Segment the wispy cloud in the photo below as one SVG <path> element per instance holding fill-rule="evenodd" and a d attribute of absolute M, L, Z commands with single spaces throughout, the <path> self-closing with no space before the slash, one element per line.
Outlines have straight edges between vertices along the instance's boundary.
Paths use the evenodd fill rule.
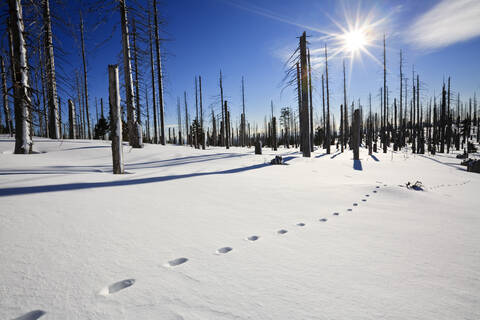
<path fill-rule="evenodd" d="M 480 35 L 480 0 L 443 0 L 418 18 L 414 22 L 407 30 L 405 34 L 405 41 L 423 49 L 436 49 L 448 46 L 458 42 L 469 40 Z"/>

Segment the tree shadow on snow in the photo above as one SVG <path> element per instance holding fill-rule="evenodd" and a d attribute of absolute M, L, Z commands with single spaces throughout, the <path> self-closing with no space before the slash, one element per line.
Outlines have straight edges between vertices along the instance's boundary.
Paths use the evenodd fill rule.
<path fill-rule="evenodd" d="M 202 172 L 186 174 L 165 176 L 134 179 L 129 179 L 112 181 L 100 182 L 71 183 L 63 184 L 24 187 L 4 188 L 0 189 L 0 197 L 29 194 L 53 192 L 80 190 L 84 189 L 123 186 L 146 184 L 181 179 L 204 176 L 231 174 L 238 173 L 263 168 L 271 165 L 268 163 L 262 163 L 244 167 L 210 172 Z M 283 163 L 296 158 L 292 156 L 290 157 L 285 157 Z"/>
<path fill-rule="evenodd" d="M 354 170 L 363 171 L 361 160 L 354 160 L 353 164 L 353 168 Z"/>
<path fill-rule="evenodd" d="M 376 157 L 376 156 L 372 154 L 372 155 L 369 156 L 373 157 L 371 158 L 377 162 L 381 161 Z"/>

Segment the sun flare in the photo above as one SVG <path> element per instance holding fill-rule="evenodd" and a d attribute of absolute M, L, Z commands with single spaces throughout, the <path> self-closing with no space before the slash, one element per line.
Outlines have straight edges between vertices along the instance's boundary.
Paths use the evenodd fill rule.
<path fill-rule="evenodd" d="M 347 52 L 354 53 L 360 50 L 363 50 L 368 44 L 368 42 L 366 34 L 361 30 L 352 30 L 354 31 L 349 31 L 344 34 L 343 36 L 344 48 Z"/>

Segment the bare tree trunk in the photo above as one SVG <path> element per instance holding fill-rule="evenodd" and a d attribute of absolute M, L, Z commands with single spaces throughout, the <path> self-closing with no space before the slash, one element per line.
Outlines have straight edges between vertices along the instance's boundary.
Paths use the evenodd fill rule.
<path fill-rule="evenodd" d="M 134 148 L 141 148 L 143 147 L 141 126 L 136 119 L 136 108 L 134 100 L 132 79 L 130 51 L 128 27 L 127 16 L 127 12 L 125 0 L 119 0 L 120 4 L 122 35 L 123 57 L 126 98 L 127 112 L 127 121 L 129 136 L 129 143 Z"/>
<path fill-rule="evenodd" d="M 384 33 L 383 46 L 384 51 L 383 54 L 383 69 L 384 81 L 383 91 L 384 89 L 383 98 L 383 104 L 384 112 L 383 114 L 385 119 L 384 119 L 383 140 L 383 153 L 387 153 L 387 147 L 386 128 L 387 118 L 386 113 L 387 103 L 386 99 L 387 99 L 386 75 L 386 50 L 385 39 L 385 35 Z"/>
<path fill-rule="evenodd" d="M 360 135 L 360 113 L 359 109 L 355 109 L 353 116 L 353 121 L 352 128 L 353 134 L 352 133 L 353 142 L 352 140 L 353 150 L 354 160 L 360 160 L 359 155 Z"/>
<path fill-rule="evenodd" d="M 154 22 L 155 44 L 156 54 L 157 74 L 159 97 L 160 119 L 160 134 L 161 144 L 165 146 L 165 129 L 164 110 L 163 87 L 163 80 L 161 60 L 161 56 L 159 38 L 159 33 L 157 9 L 156 0 L 153 0 L 154 14 Z"/>
<path fill-rule="evenodd" d="M 151 74 L 152 96 L 154 124 L 154 143 L 158 144 L 159 142 L 158 130 L 157 115 L 156 93 L 155 82 L 154 60 L 153 47 L 152 33 L 151 26 L 150 17 L 150 13 L 149 11 L 148 19 L 148 23 L 149 29 L 148 27 L 149 38 L 150 60 Z M 179 130 L 179 135 L 180 133 L 180 128 Z"/>
<path fill-rule="evenodd" d="M 74 102 L 70 99 L 68 100 L 69 114 L 69 139 L 76 139 L 76 115 Z"/>
<path fill-rule="evenodd" d="M 184 97 L 185 115 L 185 119 L 186 133 L 185 131 L 186 144 L 190 143 L 189 142 L 189 129 L 188 131 L 189 126 L 188 113 L 187 100 L 186 95 L 186 91 L 184 91 Z"/>
<path fill-rule="evenodd" d="M 225 141 L 225 119 L 226 115 L 224 113 L 223 104 L 224 106 L 223 93 L 222 72 L 221 69 L 220 72 L 220 76 L 219 83 L 220 89 L 221 105 L 222 119 L 221 132 L 220 141 L 220 145 L 224 145 Z"/>
<path fill-rule="evenodd" d="M 80 12 L 80 20 L 81 42 L 82 53 L 83 71 L 83 77 L 84 103 L 84 107 L 86 114 L 86 121 L 88 134 L 88 139 L 92 139 L 92 135 L 90 122 L 90 118 L 88 96 L 88 87 L 87 78 L 86 59 L 85 51 L 84 36 L 84 27 L 82 14 Z"/>
<path fill-rule="evenodd" d="M 309 109 L 308 104 L 309 100 L 308 87 L 308 72 L 306 46 L 306 32 L 304 32 L 300 38 L 300 51 L 301 73 L 302 102 L 301 115 L 301 136 L 303 147 L 303 157 L 310 157 L 311 155 L 310 139 L 309 126 Z"/>
<path fill-rule="evenodd" d="M 58 113 L 57 94 L 55 70 L 53 47 L 52 37 L 51 20 L 49 4 L 49 0 L 43 0 L 43 16 L 45 24 L 44 28 L 45 36 L 44 35 L 45 43 L 45 55 L 46 61 L 45 61 L 47 84 L 47 98 L 49 113 L 49 130 L 50 138 L 55 139 L 60 139 L 60 134 L 58 122 Z"/>
<path fill-rule="evenodd" d="M 301 124 L 302 115 L 302 94 L 301 81 L 300 76 L 301 78 L 300 71 L 300 66 L 298 62 L 296 64 L 296 72 L 297 78 L 296 76 L 297 82 L 298 107 L 299 117 L 300 122 Z M 300 143 L 300 151 L 304 150 L 303 149 L 303 145 L 304 144 Z M 300 130 L 301 132 L 301 127 Z M 295 140 L 296 142 L 296 137 Z"/>
<path fill-rule="evenodd" d="M 3 108 L 4 110 L 6 127 L 11 137 L 12 135 L 13 137 L 13 124 L 12 120 L 11 115 L 8 98 L 7 85 L 5 66 L 4 60 L 3 56 L 0 56 L 1 70 L 2 93 Z"/>
<path fill-rule="evenodd" d="M 323 117 L 323 141 L 323 147 L 326 148 L 326 140 L 327 142 L 326 135 L 326 123 L 325 104 L 325 99 L 324 80 L 324 76 L 323 72 L 321 77 L 322 83 L 322 99 Z"/>
<path fill-rule="evenodd" d="M 136 113 L 138 123 L 141 124 L 141 108 L 140 103 L 139 82 L 139 77 L 138 73 L 139 73 L 137 52 L 136 39 L 136 32 L 135 19 L 132 19 L 132 32 L 134 63 L 134 67 L 135 79 L 134 83 L 135 93 L 136 110 L 137 114 Z"/>
<path fill-rule="evenodd" d="M 180 97 L 177 97 L 177 106 L 178 124 L 178 133 L 179 137 L 178 144 L 181 145 L 182 145 L 182 132 L 181 115 L 181 110 L 180 101 Z"/>
<path fill-rule="evenodd" d="M 205 135 L 203 117 L 203 107 L 202 88 L 202 79 L 200 75 L 199 78 L 199 90 L 200 98 L 199 96 L 200 102 L 200 117 L 201 139 L 202 149 L 205 150 Z"/>
<path fill-rule="evenodd" d="M 309 108 L 310 106 L 309 115 L 309 120 L 310 128 L 309 133 L 310 131 L 310 149 L 312 153 L 314 150 L 314 137 L 313 116 L 313 107 L 312 88 L 311 69 L 310 52 L 308 48 L 308 69 L 309 99 L 309 103 L 310 101 Z"/>
<path fill-rule="evenodd" d="M 246 136 L 246 131 L 245 120 L 246 122 L 245 115 L 245 108 L 244 89 L 244 77 L 242 76 L 242 116 L 241 120 L 242 136 L 242 144 L 241 142 L 242 147 L 245 147 L 246 141 L 245 141 L 246 139 L 245 134 Z"/>
<path fill-rule="evenodd" d="M 114 174 L 123 174 L 124 172 L 123 154 L 122 139 L 122 126 L 120 102 L 119 80 L 118 71 L 118 65 L 109 65 L 108 69 L 109 77 L 109 97 L 110 115 L 111 121 L 110 121 L 112 141 L 112 149 L 113 171 Z"/>
<path fill-rule="evenodd" d="M 32 152 L 32 141 L 30 137 L 30 125 L 29 121 L 32 104 L 29 89 L 28 68 L 26 47 L 26 43 L 24 37 L 24 24 L 22 14 L 21 0 L 9 0 L 9 12 L 11 27 L 13 54 L 13 61 L 12 59 L 14 74 L 14 99 L 15 121 L 15 138 L 16 138 L 14 154 L 27 154 Z"/>
<path fill-rule="evenodd" d="M 404 132 L 403 121 L 402 114 L 403 116 L 402 110 L 403 104 L 402 99 L 403 93 L 402 89 L 403 84 L 403 80 L 402 63 L 403 63 L 402 58 L 402 50 L 400 50 L 400 98 L 399 113 L 400 117 L 400 121 L 399 126 L 400 126 L 399 135 L 398 140 L 399 138 L 399 146 L 400 148 L 404 146 L 403 143 Z"/>
<path fill-rule="evenodd" d="M 229 149 L 229 119 L 230 121 L 228 114 L 228 110 L 227 101 L 225 101 L 224 104 L 225 111 L 224 109 L 225 116 L 225 120 L 224 127 L 226 132 L 225 139 L 225 143 L 226 149 Z"/>
<path fill-rule="evenodd" d="M 348 117 L 347 106 L 346 85 L 346 79 L 345 66 L 345 62 L 343 59 L 343 76 L 344 96 L 344 102 L 343 106 L 344 108 L 343 115 L 344 119 L 343 124 L 343 144 L 346 148 L 346 146 L 348 142 Z M 342 145 L 342 153 L 344 147 Z"/>
<path fill-rule="evenodd" d="M 199 149 L 199 139 L 198 132 L 199 127 L 198 106 L 198 85 L 197 78 L 195 75 L 195 102 L 196 112 L 195 125 L 196 123 L 195 129 L 194 144 L 196 149 Z"/>
<path fill-rule="evenodd" d="M 329 95 L 329 89 L 328 70 L 328 59 L 327 50 L 327 46 L 325 43 L 325 57 L 326 83 L 327 103 L 327 154 L 330 154 L 330 146 L 331 142 L 330 137 L 330 114 Z"/>

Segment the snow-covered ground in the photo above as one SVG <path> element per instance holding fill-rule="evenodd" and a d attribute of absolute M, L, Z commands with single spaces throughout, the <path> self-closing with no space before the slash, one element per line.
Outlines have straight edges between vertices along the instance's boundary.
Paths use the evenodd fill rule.
<path fill-rule="evenodd" d="M 423 156 L 390 152 L 369 157 L 363 149 L 360 162 L 354 164 L 351 152 L 326 154 L 319 149 L 307 160 L 295 150 L 282 149 L 275 153 L 266 149 L 260 157 L 247 148 L 195 150 L 188 147 L 147 145 L 141 150 L 124 147 L 126 175 L 112 175 L 110 142 L 35 139 L 36 155 L 12 155 L 13 141 L 5 136 L 0 136 L 0 319 L 37 319 L 44 312 L 42 319 L 449 319 L 480 319 L 480 175 L 466 172 L 454 155 Z M 398 185 L 419 180 L 425 185 L 425 191 L 414 191 Z M 288 166 L 274 166 L 267 164 L 274 154 L 283 154 Z"/>

